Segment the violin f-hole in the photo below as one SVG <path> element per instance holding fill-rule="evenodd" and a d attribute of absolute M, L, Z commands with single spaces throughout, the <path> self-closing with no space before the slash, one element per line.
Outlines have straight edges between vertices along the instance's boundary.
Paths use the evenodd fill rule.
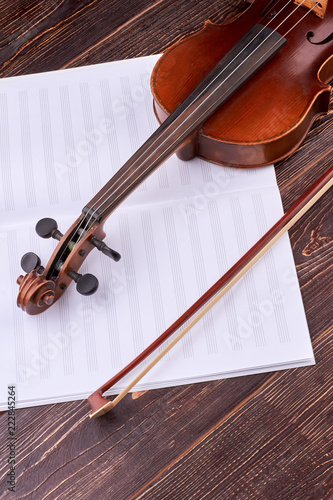
<path fill-rule="evenodd" d="M 307 38 L 310 43 L 316 45 L 324 45 L 332 41 L 333 41 L 333 32 L 327 37 L 324 40 L 317 42 L 312 41 L 312 39 L 315 35 L 315 33 L 313 31 L 309 31 L 307 34 Z"/>

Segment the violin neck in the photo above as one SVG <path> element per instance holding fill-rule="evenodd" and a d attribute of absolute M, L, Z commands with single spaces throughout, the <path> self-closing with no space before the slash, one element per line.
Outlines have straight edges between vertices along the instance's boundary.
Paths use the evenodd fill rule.
<path fill-rule="evenodd" d="M 255 25 L 227 54 L 183 102 L 163 123 L 83 209 L 83 213 L 87 215 L 92 223 L 101 223 L 150 175 L 183 143 L 198 130 L 205 121 L 285 45 L 286 39 L 276 32 L 267 27 Z"/>

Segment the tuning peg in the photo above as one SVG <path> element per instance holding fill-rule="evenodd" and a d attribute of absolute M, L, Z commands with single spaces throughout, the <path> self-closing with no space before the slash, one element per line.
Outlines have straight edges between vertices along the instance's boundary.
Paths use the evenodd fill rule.
<path fill-rule="evenodd" d="M 63 235 L 58 229 L 58 225 L 56 221 L 54 219 L 50 218 L 44 218 L 40 220 L 36 223 L 35 229 L 37 234 L 41 237 L 46 239 L 47 238 L 51 238 L 51 237 L 59 241 L 62 237 Z"/>
<path fill-rule="evenodd" d="M 23 270 L 27 273 L 29 273 L 35 269 L 36 270 L 38 274 L 42 274 L 44 270 L 44 266 L 41 266 L 41 261 L 39 257 L 34 253 L 33 252 L 29 252 L 25 254 L 24 254 L 21 260 L 21 266 Z"/>
<path fill-rule="evenodd" d="M 104 242 L 100 240 L 95 237 L 93 237 L 90 241 L 97 249 L 107 256 L 111 258 L 117 262 L 120 260 L 121 256 L 119 253 L 107 246 Z"/>
<path fill-rule="evenodd" d="M 99 283 L 97 278 L 93 275 L 88 273 L 84 275 L 82 275 L 72 270 L 68 271 L 68 276 L 76 282 L 76 288 L 79 293 L 86 296 L 92 295 L 98 288 Z"/>

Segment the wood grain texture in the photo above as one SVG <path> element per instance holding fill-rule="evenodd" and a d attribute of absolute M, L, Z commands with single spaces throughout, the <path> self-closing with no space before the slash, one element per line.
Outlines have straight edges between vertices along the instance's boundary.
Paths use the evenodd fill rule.
<path fill-rule="evenodd" d="M 0 23 L 1 45 L 1 55 L 0 76 L 10 76 L 84 65 L 157 53 L 161 52 L 184 34 L 198 29 L 207 18 L 218 20 L 241 4 L 241 0 L 227 2 L 200 0 L 196 2 L 165 0 L 122 0 L 121 4 L 116 0 L 64 0 L 60 1 L 50 0 L 22 2 L 18 0 L 12 6 L 3 0 L 0 3 L 3 15 Z"/>
<path fill-rule="evenodd" d="M 148 484 L 143 487 L 143 492 L 135 498 L 162 500 L 178 498 L 191 499 L 196 497 L 213 499 L 232 498 L 251 500 L 276 498 L 283 499 L 297 498 L 326 499 L 332 498 L 332 446 L 333 430 L 331 424 L 333 404 L 327 405 L 327 396 L 331 390 L 333 381 L 332 368 L 333 342 L 332 336 L 324 333 L 314 344 L 318 366 L 288 371 L 273 375 L 262 387 L 241 405 L 211 428 L 182 455 Z"/>
<path fill-rule="evenodd" d="M 290 233 L 290 237 L 317 363 L 315 367 L 238 378 L 147 392 L 135 399 L 127 396 L 114 412 L 94 421 L 88 419 L 89 408 L 86 401 L 68 403 L 18 410 L 17 471 L 16 494 L 6 491 L 7 455 L 7 413 L 0 414 L 0 499 L 86 499 L 107 498 L 113 500 L 142 499 L 305 500 L 331 499 L 333 495 L 332 472 L 332 340 L 333 210 L 332 193 L 327 193 Z M 148 1 L 82 0 L 53 1 L 18 0 L 11 2 L 0 0 L 0 76 L 7 76 L 100 62 L 160 52 L 176 40 L 198 29 L 206 18 L 215 16 L 221 19 L 241 6 L 241 1 L 171 0 Z M 304 144 L 293 156 L 277 165 L 277 176 L 285 210 L 333 163 L 333 111 L 328 116 L 316 121 Z"/>

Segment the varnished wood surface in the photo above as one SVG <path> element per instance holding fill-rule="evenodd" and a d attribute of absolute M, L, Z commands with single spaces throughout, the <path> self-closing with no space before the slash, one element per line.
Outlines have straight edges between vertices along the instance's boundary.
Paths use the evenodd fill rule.
<path fill-rule="evenodd" d="M 290 236 L 316 360 L 317 366 L 147 392 L 134 399 L 130 395 L 118 406 L 116 411 L 94 421 L 87 419 L 89 409 L 86 401 L 45 406 L 17 411 L 17 471 L 16 494 L 6 491 L 7 453 L 7 414 L 0 415 L 1 462 L 0 467 L 0 498 L 38 499 L 173 499 L 238 499 L 298 499 L 333 499 L 332 448 L 332 322 L 333 312 L 332 289 L 333 265 L 333 197 L 330 191 L 292 230 Z M 161 52 L 184 35 L 195 31 L 206 18 L 221 19 L 240 5 L 241 1 L 171 0 L 148 1 L 83 0 L 53 1 L 18 0 L 11 2 L 0 0 L 0 77 L 101 62 Z M 289 208 L 295 201 L 333 162 L 333 112 L 316 122 L 302 147 L 290 158 L 277 165 L 277 176 L 285 209 Z"/>
<path fill-rule="evenodd" d="M 241 92 L 237 92 L 206 121 L 197 135 L 195 146 L 197 155 L 215 163 L 233 166 L 257 166 L 275 163 L 284 158 L 300 144 L 315 118 L 327 111 L 330 89 L 319 83 L 317 73 L 325 61 L 327 79 L 333 78 L 333 66 L 329 62 L 332 50 L 329 44 L 316 45 L 308 42 L 305 35 L 311 31 L 322 41 L 333 26 L 333 4 L 330 4 L 325 19 L 304 14 L 305 10 L 297 7 L 288 0 L 279 1 L 278 9 L 284 9 L 281 14 L 270 20 L 268 29 L 279 31 L 281 45 L 278 53 L 265 64 L 265 71 L 260 71 L 244 85 Z M 257 0 L 246 12 L 230 25 L 208 24 L 196 34 L 179 42 L 167 50 L 154 69 L 152 83 L 155 107 L 160 121 L 181 103 L 228 51 L 233 50 L 239 40 L 250 31 L 254 24 L 267 24 L 267 19 L 261 19 L 267 0 Z M 244 50 L 242 56 L 245 60 L 238 71 L 245 72 L 254 67 L 254 60 L 261 59 L 258 50 L 268 55 L 267 41 L 278 51 L 278 44 L 270 32 L 264 45 L 257 37 L 257 48 L 252 56 Z M 232 65 L 221 74 L 225 85 L 232 86 L 232 79 L 239 79 L 236 69 Z M 267 36 L 260 27 L 259 32 L 263 38 Z M 225 90 L 220 85 L 219 90 L 222 95 Z M 324 69 L 320 75 L 323 80 Z M 229 71 L 233 77 L 227 77 Z"/>

